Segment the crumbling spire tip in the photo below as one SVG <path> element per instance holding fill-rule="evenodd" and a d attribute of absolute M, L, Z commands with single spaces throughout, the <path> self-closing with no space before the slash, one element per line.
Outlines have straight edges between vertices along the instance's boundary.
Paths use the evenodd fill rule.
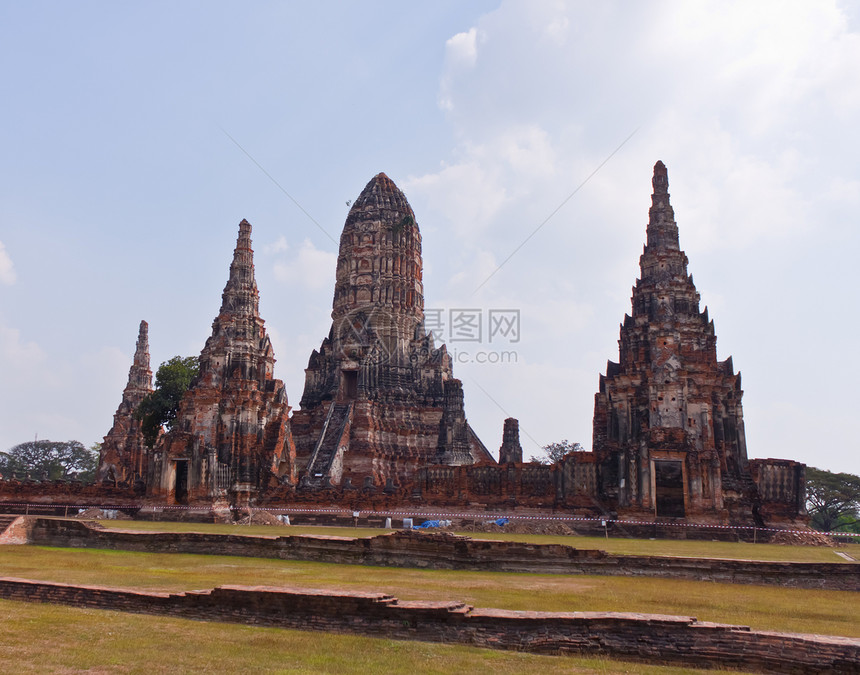
<path fill-rule="evenodd" d="M 668 194 L 668 174 L 666 166 L 662 161 L 658 160 L 655 165 L 653 174 L 652 183 L 654 194 Z"/>

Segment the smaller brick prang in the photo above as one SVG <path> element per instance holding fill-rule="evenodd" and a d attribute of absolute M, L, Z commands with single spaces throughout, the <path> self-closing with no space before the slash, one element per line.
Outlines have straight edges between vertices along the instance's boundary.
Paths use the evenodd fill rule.
<path fill-rule="evenodd" d="M 500 449 L 499 460 L 499 464 L 518 463 L 522 463 L 523 459 L 523 453 L 519 438 L 519 424 L 517 419 L 513 418 L 508 418 L 504 421 L 503 438 L 502 445 Z"/>

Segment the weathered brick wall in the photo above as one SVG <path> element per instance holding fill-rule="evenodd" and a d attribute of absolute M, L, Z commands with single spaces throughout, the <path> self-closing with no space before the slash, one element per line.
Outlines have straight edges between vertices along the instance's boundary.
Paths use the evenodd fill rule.
<path fill-rule="evenodd" d="M 401 532 L 369 538 L 356 539 L 341 537 L 222 535 L 198 533 L 162 533 L 114 530 L 80 521 L 36 517 L 31 520 L 30 543 L 42 545 L 162 552 L 228 555 L 398 567 L 417 567 L 431 569 L 464 569 L 535 573 L 643 576 L 747 584 L 860 591 L 860 564 L 840 563 L 802 563 L 612 555 L 596 550 L 582 550 L 567 546 L 473 539 L 442 533 Z"/>
<path fill-rule="evenodd" d="M 22 502 L 52 504 L 95 505 L 138 504 L 141 496 L 136 493 L 130 485 L 121 483 L 116 486 L 101 484 L 87 484 L 75 481 L 22 481 L 14 480 L 0 480 L 0 504 Z"/>
<path fill-rule="evenodd" d="M 528 509 L 552 510 L 582 517 L 602 517 L 613 510 L 611 504 L 601 502 L 598 493 L 598 467 L 594 453 L 578 452 L 569 455 L 556 465 L 538 465 L 529 463 L 477 464 L 458 466 L 435 465 L 418 468 L 410 481 L 390 486 L 335 485 L 318 489 L 309 489 L 288 485 L 270 488 L 255 505 L 262 507 L 293 506 L 344 507 L 363 511 L 424 507 L 470 509 L 500 509 L 507 513 L 527 513 Z M 128 486 L 84 485 L 80 483 L 0 481 L 0 502 L 117 506 L 165 505 L 164 499 L 143 499 Z M 749 469 L 762 495 L 760 511 L 768 525 L 802 525 L 805 521 L 804 465 L 788 460 L 751 460 Z M 686 520 L 687 524 L 728 524 L 720 517 L 697 516 Z M 653 520 L 653 512 L 646 511 L 641 513 L 624 513 L 626 519 Z M 658 536 L 676 537 L 682 532 L 664 528 Z M 646 536 L 657 536 L 654 530 Z"/>
<path fill-rule="evenodd" d="M 769 521 L 799 519 L 806 514 L 805 465 L 791 460 L 773 459 L 756 459 L 749 462 L 750 473 L 757 487 L 762 503 L 762 515 Z"/>
<path fill-rule="evenodd" d="M 455 466 L 429 466 L 418 468 L 410 485 L 405 486 L 407 493 L 420 494 L 421 502 L 442 506 L 483 506 L 549 508 L 574 508 L 582 515 L 606 512 L 597 502 L 597 468 L 593 453 L 572 453 L 557 465 L 544 465 L 532 463 L 483 464 Z"/>
<path fill-rule="evenodd" d="M 705 623 L 690 617 L 613 613 L 581 612 L 557 613 L 478 609 L 455 602 L 403 602 L 382 593 L 323 591 L 283 588 L 224 586 L 209 590 L 171 594 L 0 578 L 0 597 L 11 600 L 48 603 L 264 625 L 448 643 L 454 642 L 490 648 L 557 654 L 598 654 L 650 662 L 694 664 L 698 666 L 736 667 L 754 671 L 789 673 L 860 673 L 860 639 L 752 631 L 747 627 Z"/>

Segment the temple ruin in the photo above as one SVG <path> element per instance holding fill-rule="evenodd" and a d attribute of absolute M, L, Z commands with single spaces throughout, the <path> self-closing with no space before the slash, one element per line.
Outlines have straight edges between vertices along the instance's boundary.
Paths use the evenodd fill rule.
<path fill-rule="evenodd" d="M 220 310 L 200 358 L 200 373 L 183 398 L 174 426 L 148 451 L 132 412 L 152 388 L 145 321 L 122 401 L 104 445 L 99 477 L 114 485 L 143 482 L 149 503 L 276 506 L 284 503 L 448 506 L 457 508 L 556 509 L 581 516 L 728 525 L 802 524 L 805 520 L 804 465 L 790 460 L 748 460 L 744 432 L 741 380 L 730 359 L 717 361 L 715 330 L 688 271 L 670 201 L 666 167 L 659 161 L 654 168 L 652 200 L 638 279 L 632 293 L 632 311 L 621 324 L 618 362 L 609 361 L 594 401 L 593 452 L 572 452 L 553 465 L 524 462 L 517 419 L 505 419 L 498 464 L 467 423 L 462 383 L 454 377 L 450 356 L 425 328 L 420 231 L 414 214 L 401 190 L 382 172 L 370 181 L 350 209 L 340 239 L 330 332 L 309 360 L 300 408 L 291 415 L 283 383 L 273 378 L 274 354 L 259 311 L 249 224 L 243 220 Z"/>
<path fill-rule="evenodd" d="M 667 168 L 661 161 L 654 166 L 652 203 L 646 233 L 647 241 L 640 259 L 641 274 L 632 292 L 632 315 L 625 315 L 620 331 L 618 364 L 609 360 L 595 397 L 593 428 L 593 451 L 599 466 L 600 499 L 616 504 L 617 513 L 635 516 L 683 518 L 690 516 L 749 521 L 758 514 L 760 499 L 748 462 L 743 420 L 741 378 L 734 370 L 731 357 L 717 361 L 715 328 L 706 308 L 699 311 L 699 295 L 687 267 L 688 259 L 679 246 L 679 234 L 669 196 Z M 786 476 L 795 507 L 803 509 L 801 465 L 794 465 L 794 475 Z"/>
<path fill-rule="evenodd" d="M 114 415 L 113 426 L 104 438 L 96 480 L 102 482 L 142 484 L 148 463 L 148 449 L 142 432 L 140 420 L 135 419 L 134 414 L 144 397 L 153 391 L 148 338 L 148 325 L 146 321 L 141 321 L 133 361 L 121 402 Z"/>
<path fill-rule="evenodd" d="M 207 502 L 239 505 L 247 503 L 269 486 L 295 477 L 295 450 L 290 432 L 289 407 L 283 382 L 273 378 L 274 356 L 272 346 L 259 313 L 259 294 L 255 278 L 250 224 L 244 220 L 239 224 L 239 233 L 227 283 L 223 292 L 220 312 L 213 322 L 212 333 L 199 356 L 199 374 L 183 398 L 173 428 L 158 440 L 148 467 L 148 496 L 164 499 L 171 503 Z"/>
<path fill-rule="evenodd" d="M 340 240 L 333 305 L 331 331 L 309 358 L 300 410 L 293 415 L 292 422 L 303 487 L 321 487 L 334 484 L 391 486 L 411 480 L 417 468 L 429 464 L 460 465 L 483 461 L 496 462 L 465 420 L 462 383 L 453 376 L 451 361 L 444 345 L 436 347 L 432 334 L 425 331 L 422 274 L 421 237 L 415 215 L 400 189 L 382 172 L 369 182 L 351 207 Z"/>
<path fill-rule="evenodd" d="M 740 374 L 735 374 L 731 358 L 717 362 L 714 325 L 706 310 L 699 312 L 699 296 L 687 268 L 687 256 L 680 250 L 678 230 L 669 200 L 667 168 L 659 161 L 654 168 L 652 203 L 644 251 L 640 260 L 641 276 L 633 290 L 632 316 L 626 316 L 621 327 L 619 363 L 609 361 L 595 397 L 592 452 L 572 452 L 554 465 L 523 463 L 516 420 L 506 419 L 499 465 L 421 467 L 414 477 L 413 493 L 432 503 L 459 506 L 474 504 L 512 508 L 522 507 L 563 509 L 603 518 L 693 522 L 726 525 L 802 524 L 805 520 L 804 465 L 790 460 L 747 458 L 742 411 Z"/>

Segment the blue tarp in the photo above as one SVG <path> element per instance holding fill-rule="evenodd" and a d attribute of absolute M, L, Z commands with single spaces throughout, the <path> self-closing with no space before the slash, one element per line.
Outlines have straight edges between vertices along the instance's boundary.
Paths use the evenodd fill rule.
<path fill-rule="evenodd" d="M 428 520 L 419 525 L 413 525 L 413 529 L 424 529 L 444 527 L 449 527 L 452 521 Z M 500 526 L 504 526 L 510 522 L 508 518 L 500 518 L 494 521 L 488 521 Z"/>

